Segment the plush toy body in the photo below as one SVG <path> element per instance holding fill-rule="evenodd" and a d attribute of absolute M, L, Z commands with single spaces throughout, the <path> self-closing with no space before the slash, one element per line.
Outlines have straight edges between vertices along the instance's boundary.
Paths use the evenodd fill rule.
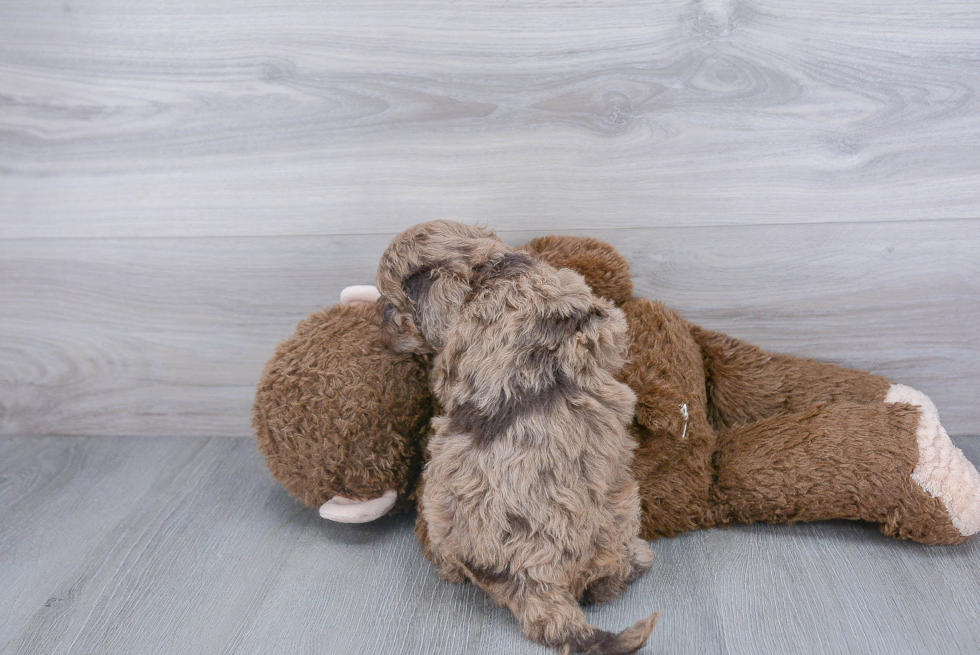
<path fill-rule="evenodd" d="M 934 544 L 955 544 L 980 530 L 980 476 L 942 429 L 934 406 L 924 394 L 870 374 L 783 355 L 771 354 L 732 338 L 691 325 L 660 303 L 633 299 L 624 305 L 630 324 L 634 351 L 624 375 L 639 396 L 634 433 L 639 445 L 633 468 L 644 500 L 644 535 L 649 538 L 731 523 L 859 519 L 879 524 L 886 535 Z"/>
<path fill-rule="evenodd" d="M 881 377 L 800 358 L 768 353 L 741 341 L 694 326 L 660 303 L 633 297 L 627 264 L 612 247 L 594 239 L 546 236 L 521 248 L 557 267 L 569 267 L 583 274 L 594 292 L 617 303 L 627 315 L 630 348 L 621 376 L 637 395 L 636 415 L 630 431 L 638 445 L 632 466 L 643 508 L 641 536 L 649 539 L 731 523 L 857 519 L 877 523 L 886 535 L 933 544 L 956 544 L 980 530 L 980 474 L 946 436 L 934 405 L 924 394 Z M 272 473 L 291 493 L 335 520 L 369 520 L 412 503 L 433 404 L 425 379 L 428 359 L 396 354 L 383 344 L 378 313 L 367 304 L 361 307 L 336 306 L 308 319 L 291 339 L 281 344 L 262 375 L 253 411 L 253 424 Z M 424 521 L 416 529 L 426 545 Z"/>

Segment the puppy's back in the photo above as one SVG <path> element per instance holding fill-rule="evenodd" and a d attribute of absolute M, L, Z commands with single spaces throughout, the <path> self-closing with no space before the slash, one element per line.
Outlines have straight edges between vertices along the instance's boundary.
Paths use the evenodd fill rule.
<path fill-rule="evenodd" d="M 457 398 L 461 395 L 482 409 L 507 415 L 506 405 L 520 404 L 521 399 L 532 403 L 536 396 L 565 396 L 576 391 L 591 393 L 615 382 L 615 375 L 622 366 L 627 346 L 627 327 L 624 313 L 609 301 L 594 296 L 582 276 L 569 269 L 556 269 L 523 253 L 509 253 L 506 257 L 489 262 L 485 267 L 476 269 L 469 296 L 447 337 L 436 379 L 447 387 L 436 391 Z M 620 409 L 631 415 L 632 406 Z"/>
<path fill-rule="evenodd" d="M 628 469 L 634 445 L 624 427 L 631 421 L 636 397 L 630 388 L 615 379 L 625 348 L 626 318 L 612 303 L 595 297 L 578 274 L 566 269 L 558 270 L 523 255 L 502 268 L 496 265 L 493 277 L 483 285 L 474 285 L 474 295 L 461 312 L 436 363 L 435 384 L 446 415 L 438 426 L 439 442 L 452 444 L 449 456 L 456 479 L 446 479 L 445 483 L 486 493 L 473 504 L 493 507 L 491 514 L 521 513 L 533 524 L 547 525 L 562 533 L 561 520 L 570 522 L 566 529 L 579 531 L 584 554 L 606 518 L 605 493 Z M 554 534 L 567 542 L 569 534 Z M 528 504 L 529 493 L 538 502 Z"/>
<path fill-rule="evenodd" d="M 626 349 L 625 315 L 610 302 L 595 297 L 578 274 L 519 255 L 490 262 L 484 280 L 477 269 L 471 294 L 449 331 L 435 368 L 436 390 L 447 413 L 436 420 L 422 509 L 434 543 L 457 562 L 466 575 L 518 615 L 527 635 L 549 644 L 599 648 L 588 652 L 628 653 L 643 645 L 656 620 L 655 616 L 616 636 L 589 626 L 576 602 L 601 567 L 620 560 L 619 576 L 625 582 L 633 573 L 636 535 L 639 529 L 639 499 L 628 469 L 634 445 L 625 428 L 632 418 L 635 394 L 615 379 Z"/>

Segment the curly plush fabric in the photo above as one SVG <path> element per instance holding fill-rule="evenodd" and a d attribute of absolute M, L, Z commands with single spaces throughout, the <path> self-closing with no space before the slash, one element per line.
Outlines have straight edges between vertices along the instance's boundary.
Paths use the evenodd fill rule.
<path fill-rule="evenodd" d="M 376 305 L 338 305 L 314 314 L 300 323 L 294 335 L 279 345 L 262 373 L 253 407 L 252 425 L 272 476 L 292 494 L 309 506 L 318 507 L 334 496 L 371 501 L 390 489 L 399 493 L 395 511 L 411 503 L 411 495 L 422 463 L 420 443 L 432 412 L 432 399 L 426 382 L 426 364 L 421 358 L 390 352 L 381 339 L 381 326 Z"/>
<path fill-rule="evenodd" d="M 639 484 L 643 513 L 641 536 L 648 539 L 734 522 L 779 522 L 847 518 L 874 522 L 886 535 L 933 544 L 956 544 L 980 529 L 980 473 L 946 438 L 933 404 L 923 394 L 868 373 L 766 351 L 726 335 L 694 326 L 659 302 L 633 298 L 628 263 L 609 245 L 591 238 L 551 236 L 533 241 L 518 249 L 580 272 L 594 292 L 616 302 L 626 314 L 631 346 L 621 377 L 637 395 L 636 415 L 630 430 L 638 445 L 631 471 Z M 273 356 L 259 385 L 253 422 L 273 476 L 303 501 L 315 507 L 331 496 L 351 494 L 368 501 L 391 489 L 400 490 L 394 511 L 412 505 L 425 447 L 425 425 L 434 412 L 426 375 L 427 359 L 405 359 L 382 346 L 379 315 L 368 305 L 352 312 L 338 307 L 311 316 Z M 417 524 L 420 541 L 426 546 L 426 528 Z"/>

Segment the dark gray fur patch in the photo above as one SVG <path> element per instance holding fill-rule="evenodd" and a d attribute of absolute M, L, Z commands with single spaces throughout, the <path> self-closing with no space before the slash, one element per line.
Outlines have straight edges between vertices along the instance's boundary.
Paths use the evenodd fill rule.
<path fill-rule="evenodd" d="M 569 378 L 558 370 L 555 375 L 551 384 L 539 391 L 526 391 L 514 393 L 507 400 L 502 392 L 498 402 L 490 410 L 482 410 L 468 401 L 458 404 L 449 414 L 449 428 L 452 432 L 472 435 L 476 447 L 483 447 L 505 433 L 510 426 L 521 417 L 550 409 L 557 403 L 565 400 L 578 390 L 577 385 Z"/>
<path fill-rule="evenodd" d="M 509 580 L 511 577 L 509 570 L 501 570 L 490 567 L 476 565 L 467 561 L 464 565 L 476 580 L 484 584 L 490 584 L 503 582 Z"/>
<path fill-rule="evenodd" d="M 532 535 L 533 529 L 529 521 L 525 517 L 509 512 L 506 515 L 508 526 L 507 530 L 510 535 L 521 537 L 526 537 Z"/>
<path fill-rule="evenodd" d="M 592 634 L 586 637 L 581 637 L 570 640 L 571 651 L 575 653 L 600 654 L 620 654 L 628 652 L 618 648 L 618 635 L 607 631 L 595 629 Z"/>
<path fill-rule="evenodd" d="M 598 306 L 587 309 L 583 309 L 568 316 L 552 315 L 541 317 L 537 322 L 533 331 L 528 333 L 528 337 L 538 344 L 546 344 L 552 347 L 556 347 L 574 336 L 592 323 L 608 317 Z"/>
<path fill-rule="evenodd" d="M 535 260 L 530 256 L 521 252 L 508 252 L 496 259 L 486 261 L 473 269 L 475 276 L 491 278 L 506 278 L 526 274 L 535 266 Z"/>
<path fill-rule="evenodd" d="M 431 287 L 432 283 L 432 269 L 429 267 L 423 267 L 408 276 L 402 283 L 403 290 L 413 305 L 417 307 L 421 303 Z"/>
<path fill-rule="evenodd" d="M 409 275 L 402 283 L 402 288 L 412 305 L 413 311 L 413 320 L 416 327 L 422 333 L 422 305 L 425 303 L 426 297 L 433 283 L 432 274 L 433 270 L 429 267 L 424 267 Z"/>
<path fill-rule="evenodd" d="M 468 302 L 482 291 L 491 286 L 494 281 L 516 277 L 527 273 L 535 266 L 535 260 L 527 254 L 516 252 L 509 252 L 497 259 L 489 260 L 475 267 L 470 280 L 470 291 L 465 301 Z"/>
<path fill-rule="evenodd" d="M 618 596 L 624 586 L 613 578 L 609 576 L 605 576 L 594 581 L 588 585 L 579 601 L 583 605 L 591 605 L 597 602 L 605 601 Z"/>
<path fill-rule="evenodd" d="M 395 309 L 391 302 L 383 297 L 379 299 L 377 304 L 380 306 L 382 322 L 387 325 L 392 325 Z"/>

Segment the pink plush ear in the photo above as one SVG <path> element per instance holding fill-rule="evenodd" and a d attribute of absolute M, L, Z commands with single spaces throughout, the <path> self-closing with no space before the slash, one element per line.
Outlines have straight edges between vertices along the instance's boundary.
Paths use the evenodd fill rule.
<path fill-rule="evenodd" d="M 340 295 L 340 300 L 342 304 L 375 304 L 380 297 L 380 293 L 376 287 L 372 285 L 354 285 L 344 288 Z"/>
<path fill-rule="evenodd" d="M 333 521 L 345 523 L 363 523 L 372 521 L 386 514 L 394 505 L 397 499 L 397 492 L 393 490 L 387 490 L 382 496 L 366 501 L 357 501 L 338 496 L 332 498 L 322 505 L 319 511 L 321 517 Z"/>

